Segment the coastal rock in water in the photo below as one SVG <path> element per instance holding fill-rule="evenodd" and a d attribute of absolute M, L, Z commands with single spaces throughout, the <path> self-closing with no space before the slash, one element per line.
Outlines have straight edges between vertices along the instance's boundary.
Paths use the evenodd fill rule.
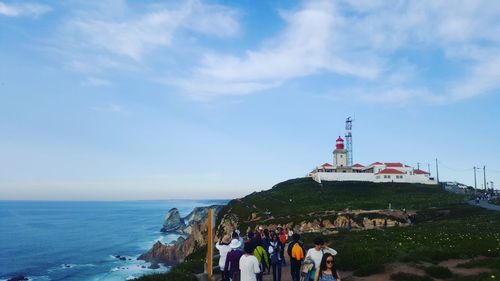
<path fill-rule="evenodd" d="M 178 215 L 178 210 L 171 210 L 167 216 L 164 227 L 164 229 L 174 229 L 179 220 L 184 225 L 177 228 L 176 232 L 182 232 L 185 234 L 190 234 L 185 238 L 181 237 L 172 245 L 165 245 L 158 241 L 153 246 L 150 250 L 137 258 L 138 260 L 142 260 L 153 263 L 162 263 L 168 265 L 174 265 L 183 261 L 185 257 L 192 253 L 196 249 L 206 245 L 208 210 L 208 208 L 214 208 L 214 216 L 221 210 L 223 206 L 216 205 L 214 206 L 197 208 L 183 220 Z M 187 221 L 190 223 L 186 226 L 183 221 Z M 180 218 L 178 221 L 176 217 Z"/>
<path fill-rule="evenodd" d="M 161 232 L 182 232 L 186 226 L 181 218 L 179 211 L 177 208 L 172 208 L 167 214 L 165 218 Z"/>

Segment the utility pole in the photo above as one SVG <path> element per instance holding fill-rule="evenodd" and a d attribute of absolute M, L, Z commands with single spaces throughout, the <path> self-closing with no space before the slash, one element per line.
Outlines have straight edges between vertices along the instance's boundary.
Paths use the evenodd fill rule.
<path fill-rule="evenodd" d="M 421 163 L 417 162 L 417 170 L 420 170 L 420 164 Z"/>
<path fill-rule="evenodd" d="M 436 157 L 435 161 L 436 167 L 436 172 L 437 182 L 439 185 L 439 175 L 438 164 L 438 160 Z"/>
<path fill-rule="evenodd" d="M 428 173 L 430 174 L 431 173 L 430 168 L 430 163 L 428 163 Z"/>
<path fill-rule="evenodd" d="M 486 167 L 484 164 L 483 169 L 484 183 L 484 187 L 486 191 L 487 188 L 486 180 L 485 167 Z"/>
<path fill-rule="evenodd" d="M 477 191 L 477 187 L 476 172 L 476 168 L 474 165 L 474 185 L 475 195 Z"/>

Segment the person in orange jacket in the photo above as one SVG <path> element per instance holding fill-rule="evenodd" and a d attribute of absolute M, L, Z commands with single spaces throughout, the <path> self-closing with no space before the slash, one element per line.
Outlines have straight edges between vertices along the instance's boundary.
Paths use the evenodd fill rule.
<path fill-rule="evenodd" d="M 300 240 L 300 235 L 296 233 L 295 232 L 292 236 L 292 241 L 289 245 L 287 250 L 288 256 L 289 254 L 290 260 L 291 276 L 293 281 L 299 281 L 300 279 L 300 272 L 301 264 L 304 259 L 304 251 L 303 244 Z"/>

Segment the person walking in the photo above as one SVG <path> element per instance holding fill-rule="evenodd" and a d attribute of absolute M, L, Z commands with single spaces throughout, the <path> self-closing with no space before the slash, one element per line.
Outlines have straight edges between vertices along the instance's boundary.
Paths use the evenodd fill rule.
<path fill-rule="evenodd" d="M 225 235 L 216 243 L 215 247 L 219 252 L 220 257 L 219 260 L 219 265 L 221 272 L 224 272 L 224 268 L 225 268 L 227 254 L 231 251 L 231 247 L 229 246 L 231 239 L 229 235 Z M 222 274 L 222 281 L 226 281 L 226 278 L 224 274 Z"/>
<path fill-rule="evenodd" d="M 281 281 L 282 265 L 282 259 L 281 254 L 282 250 L 284 247 L 279 240 L 279 238 L 277 234 L 273 232 L 271 235 L 270 239 L 271 239 L 268 251 L 270 255 L 270 262 L 272 267 L 273 281 Z"/>
<path fill-rule="evenodd" d="M 331 248 L 325 246 L 325 243 L 323 237 L 319 236 L 315 238 L 314 243 L 315 246 L 307 251 L 305 258 L 305 259 L 309 259 L 308 258 L 312 260 L 314 264 L 314 266 L 309 275 L 309 280 L 314 280 L 315 276 L 317 270 L 319 270 L 323 255 L 326 253 L 329 253 L 334 256 L 337 255 L 337 251 Z"/>
<path fill-rule="evenodd" d="M 329 253 L 325 253 L 321 261 L 320 265 L 319 270 L 316 271 L 316 275 L 315 276 L 314 281 L 341 281 L 341 279 L 337 271 L 335 264 L 335 260 L 333 255 Z"/>
<path fill-rule="evenodd" d="M 299 281 L 300 279 L 300 270 L 301 264 L 304 259 L 304 251 L 302 243 L 300 240 L 300 236 L 298 233 L 294 233 L 292 237 L 292 242 L 290 243 L 288 247 L 287 252 L 290 258 L 290 264 L 291 276 L 293 281 Z"/>
<path fill-rule="evenodd" d="M 257 275 L 257 281 L 262 281 L 263 277 L 263 274 L 269 266 L 269 262 L 268 255 L 266 251 L 263 247 L 262 244 L 262 240 L 255 240 L 255 248 L 253 253 L 254 255 L 257 259 L 259 263 L 260 267 L 260 271 Z"/>
<path fill-rule="evenodd" d="M 225 280 L 232 281 L 240 281 L 240 264 L 239 266 L 240 258 L 243 256 L 244 252 L 240 250 L 241 242 L 237 239 L 233 239 L 229 245 L 231 251 L 227 254 L 224 268 L 224 272 Z"/>
<path fill-rule="evenodd" d="M 257 281 L 257 274 L 261 272 L 260 266 L 258 261 L 256 257 L 252 254 L 254 250 L 251 244 L 245 244 L 244 248 L 245 250 L 245 254 L 241 256 L 240 260 L 239 261 L 239 266 L 241 274 L 241 281 Z"/>
<path fill-rule="evenodd" d="M 280 254 L 281 254 L 282 262 L 283 262 L 283 266 L 286 266 L 286 261 L 284 256 L 285 248 L 284 250 L 287 241 L 287 237 L 285 233 L 284 232 L 282 227 L 280 227 L 278 228 L 278 232 L 277 234 L 281 243 L 283 246 L 282 250 Z"/>

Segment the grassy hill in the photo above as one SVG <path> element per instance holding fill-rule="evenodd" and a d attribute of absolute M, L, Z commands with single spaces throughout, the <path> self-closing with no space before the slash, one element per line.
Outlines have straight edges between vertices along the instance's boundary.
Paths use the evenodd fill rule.
<path fill-rule="evenodd" d="M 461 203 L 465 200 L 463 196 L 450 193 L 435 185 L 396 183 L 346 182 L 324 182 L 320 184 L 309 178 L 298 178 L 277 184 L 272 189 L 260 192 L 255 192 L 243 198 L 232 200 L 221 212 L 221 216 L 228 212 L 235 214 L 242 220 L 240 228 L 252 227 L 255 223 L 250 221 L 252 215 L 259 217 L 274 217 L 267 222 L 297 222 L 312 215 L 328 211 L 339 211 L 359 209 L 367 210 L 380 209 L 387 209 L 390 202 L 392 209 L 423 210 L 429 208 Z"/>
<path fill-rule="evenodd" d="M 431 265 L 447 259 L 485 257 L 485 259 L 464 264 L 464 267 L 487 267 L 491 269 L 491 274 L 482 273 L 476 276 L 464 277 L 455 275 L 447 280 L 461 281 L 472 280 L 491 280 L 491 276 L 500 275 L 500 213 L 486 210 L 466 204 L 466 197 L 447 192 L 438 186 L 413 184 L 353 182 L 326 182 L 319 184 L 308 178 L 300 178 L 279 183 L 269 190 L 253 193 L 243 198 L 231 200 L 220 213 L 218 223 L 225 214 L 232 213 L 240 218 L 239 228 L 243 230 L 261 223 L 260 217 L 265 218 L 265 224 L 309 221 L 327 215 L 330 211 L 387 209 L 390 202 L 392 208 L 417 211 L 413 226 L 383 228 L 361 231 L 343 231 L 325 236 L 326 240 L 338 251 L 337 264 L 340 270 L 353 270 L 355 275 L 367 276 L 384 270 L 384 265 L 393 262 L 405 262 L 425 269 L 430 276 L 441 267 Z M 142 281 L 155 280 L 191 280 L 193 274 L 201 271 L 205 249 L 200 249 L 183 264 L 176 266 L 171 273 L 137 279 Z M 307 248 L 311 246 L 316 233 L 307 233 L 302 235 Z M 404 278 L 395 280 L 428 280 L 429 276 L 413 279 Z"/>

